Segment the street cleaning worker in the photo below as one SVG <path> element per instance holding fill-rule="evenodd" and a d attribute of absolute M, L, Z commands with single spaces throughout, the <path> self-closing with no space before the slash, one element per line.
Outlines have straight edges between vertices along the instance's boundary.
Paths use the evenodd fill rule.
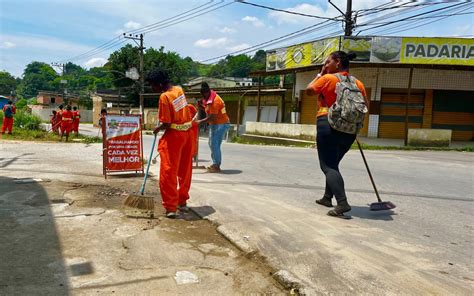
<path fill-rule="evenodd" d="M 61 123 L 58 119 L 57 111 L 56 110 L 52 110 L 52 114 L 50 115 L 51 131 L 55 134 L 59 134 L 59 126 Z"/>
<path fill-rule="evenodd" d="M 57 119 L 59 123 L 59 132 L 62 134 L 63 133 L 62 128 L 62 114 L 64 111 L 64 107 L 63 105 L 59 105 L 58 107 L 57 114 L 56 112 Z"/>
<path fill-rule="evenodd" d="M 13 126 L 14 120 L 14 114 L 16 114 L 16 108 L 12 101 L 10 100 L 9 99 L 8 103 L 3 106 L 3 111 L 4 115 L 3 118 L 2 127 L 1 131 L 3 135 L 4 134 L 7 129 L 10 136 L 12 133 Z"/>
<path fill-rule="evenodd" d="M 166 217 L 172 219 L 176 218 L 177 208 L 181 211 L 187 211 L 187 201 L 189 198 L 189 190 L 191 185 L 192 171 L 193 143 L 192 135 L 190 131 L 193 119 L 184 93 L 181 87 L 171 85 L 167 72 L 156 69 L 149 73 L 147 81 L 151 86 L 154 92 L 160 93 L 158 114 L 159 124 L 153 131 L 155 135 L 161 130 L 165 131 L 159 142 L 158 147 L 160 158 L 160 176 L 159 183 L 163 206 L 166 211 Z"/>
<path fill-rule="evenodd" d="M 80 119 L 81 118 L 80 113 L 77 107 L 75 106 L 74 105 L 72 113 L 73 115 L 73 126 L 72 130 L 76 135 L 77 136 L 78 134 Z"/>
<path fill-rule="evenodd" d="M 202 101 L 204 105 L 207 116 L 203 119 L 197 121 L 198 123 L 209 122 L 209 146 L 211 150 L 211 157 L 213 164 L 207 168 L 208 172 L 213 173 L 218 173 L 222 170 L 220 168 L 222 161 L 221 146 L 224 136 L 229 128 L 230 127 L 229 118 L 227 114 L 224 102 L 220 96 L 215 91 L 211 90 L 208 84 L 205 82 L 201 84 L 201 94 L 203 97 Z"/>
<path fill-rule="evenodd" d="M 66 110 L 62 112 L 61 121 L 61 141 L 65 133 L 66 136 L 66 142 L 67 142 L 69 137 L 69 133 L 72 131 L 73 125 L 73 115 L 71 106 L 67 105 Z"/>
<path fill-rule="evenodd" d="M 318 95 L 317 130 L 317 147 L 320 166 L 326 178 L 326 183 L 324 196 L 315 203 L 332 208 L 332 199 L 334 195 L 337 202 L 337 207 L 327 213 L 331 216 L 343 216 L 343 213 L 350 211 L 351 209 L 347 199 L 344 187 L 344 181 L 339 169 L 339 163 L 350 148 L 356 138 L 356 134 L 347 133 L 336 130 L 331 126 L 328 120 L 328 110 L 336 101 L 337 96 L 336 91 L 336 87 L 340 80 L 349 78 L 354 79 L 356 86 L 365 99 L 367 101 L 364 85 L 358 80 L 349 75 L 349 62 L 357 56 L 353 53 L 348 54 L 342 51 L 335 51 L 329 56 L 317 77 L 307 86 L 306 93 L 311 96 Z"/>

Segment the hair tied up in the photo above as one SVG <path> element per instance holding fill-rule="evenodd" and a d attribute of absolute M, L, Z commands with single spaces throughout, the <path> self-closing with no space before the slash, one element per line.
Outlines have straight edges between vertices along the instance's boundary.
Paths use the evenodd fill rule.
<path fill-rule="evenodd" d="M 347 54 L 347 58 L 350 60 L 354 60 L 357 56 L 357 54 L 353 52 L 351 52 Z"/>

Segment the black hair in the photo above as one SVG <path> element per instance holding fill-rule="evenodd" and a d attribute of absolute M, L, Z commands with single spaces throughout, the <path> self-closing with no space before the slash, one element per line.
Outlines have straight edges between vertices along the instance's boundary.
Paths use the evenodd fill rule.
<path fill-rule="evenodd" d="M 52 110 L 52 114 L 56 114 L 58 112 L 56 110 Z"/>
<path fill-rule="evenodd" d="M 331 57 L 340 61 L 342 69 L 344 70 L 349 69 L 349 65 L 351 60 L 355 59 L 357 55 L 354 53 L 347 53 L 343 51 L 335 51 L 330 54 Z"/>
<path fill-rule="evenodd" d="M 72 109 L 70 105 L 67 105 L 66 110 L 70 111 Z"/>
<path fill-rule="evenodd" d="M 65 107 L 62 105 L 63 104 L 59 105 L 59 107 L 57 108 L 62 109 Z"/>
<path fill-rule="evenodd" d="M 209 91 L 210 89 L 210 88 L 207 82 L 203 82 L 201 85 L 201 89 L 200 91 L 201 93 L 205 91 Z"/>
<path fill-rule="evenodd" d="M 13 104 L 12 100 L 10 100 L 9 99 L 8 104 Z"/>
<path fill-rule="evenodd" d="M 108 112 L 107 111 L 105 108 L 102 108 L 100 112 L 102 114 L 106 113 L 105 114 Z"/>
<path fill-rule="evenodd" d="M 169 76 L 167 72 L 159 69 L 156 69 L 152 71 L 147 75 L 146 81 L 151 84 L 157 84 L 164 85 L 170 82 Z"/>
<path fill-rule="evenodd" d="M 77 106 L 75 106 L 74 105 L 73 110 L 77 110 Z"/>

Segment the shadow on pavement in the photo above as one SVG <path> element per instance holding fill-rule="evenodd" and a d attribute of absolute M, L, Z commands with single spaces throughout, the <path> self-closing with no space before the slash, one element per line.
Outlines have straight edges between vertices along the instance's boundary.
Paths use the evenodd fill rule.
<path fill-rule="evenodd" d="M 41 184 L 35 182 L 22 184 L 16 184 L 12 178 L 0 177 L 0 236 L 1 240 L 0 247 L 0 295 L 69 295 L 67 270 L 65 264 L 57 231 L 55 225 L 52 209 L 47 193 Z"/>
<path fill-rule="evenodd" d="M 23 156 L 34 155 L 34 153 L 24 153 L 21 155 L 10 158 L 0 158 L 0 168 L 5 168 L 14 163 L 18 160 L 22 158 Z"/>
<path fill-rule="evenodd" d="M 397 213 L 391 210 L 381 211 L 370 211 L 369 206 L 365 207 L 355 206 L 351 206 L 352 210 L 349 212 L 350 216 L 357 217 L 361 219 L 376 220 L 388 221 L 392 221 L 394 220 L 392 216 L 397 214 Z"/>
<path fill-rule="evenodd" d="M 221 170 L 220 174 L 221 172 L 221 174 L 230 175 L 241 174 L 242 172 L 242 170 L 238 170 L 234 169 L 235 170 L 229 169 L 231 170 Z"/>

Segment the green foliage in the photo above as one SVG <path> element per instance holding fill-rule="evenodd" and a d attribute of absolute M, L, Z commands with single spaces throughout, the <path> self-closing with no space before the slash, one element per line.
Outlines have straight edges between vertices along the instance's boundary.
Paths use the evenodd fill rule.
<path fill-rule="evenodd" d="M 0 71 L 0 95 L 4 95 L 5 96 L 10 95 L 11 91 L 16 89 L 17 83 L 16 79 L 9 73 L 5 71 Z"/>
<path fill-rule="evenodd" d="M 23 78 L 21 82 L 17 88 L 17 95 L 22 98 L 25 98 L 37 95 L 39 90 L 46 90 L 53 91 L 57 89 L 57 85 L 54 83 L 56 78 L 58 78 L 58 75 L 51 66 L 45 63 L 35 61 L 27 65 L 25 69 L 23 74 Z"/>
<path fill-rule="evenodd" d="M 37 116 L 21 110 L 16 109 L 18 110 L 14 116 L 14 126 L 15 128 L 31 130 L 40 130 L 41 128 L 41 123 L 42 123 L 41 119 Z"/>
<path fill-rule="evenodd" d="M 22 98 L 23 99 L 18 100 L 15 105 L 17 106 L 15 107 L 19 110 L 25 109 L 27 107 L 28 101 L 26 99 Z"/>
<path fill-rule="evenodd" d="M 228 56 L 224 59 L 221 60 L 211 68 L 209 72 L 209 76 L 216 77 L 248 77 L 250 72 L 265 69 L 265 51 L 259 49 L 253 57 L 251 57 L 245 54 L 242 54 L 234 56 Z"/>

